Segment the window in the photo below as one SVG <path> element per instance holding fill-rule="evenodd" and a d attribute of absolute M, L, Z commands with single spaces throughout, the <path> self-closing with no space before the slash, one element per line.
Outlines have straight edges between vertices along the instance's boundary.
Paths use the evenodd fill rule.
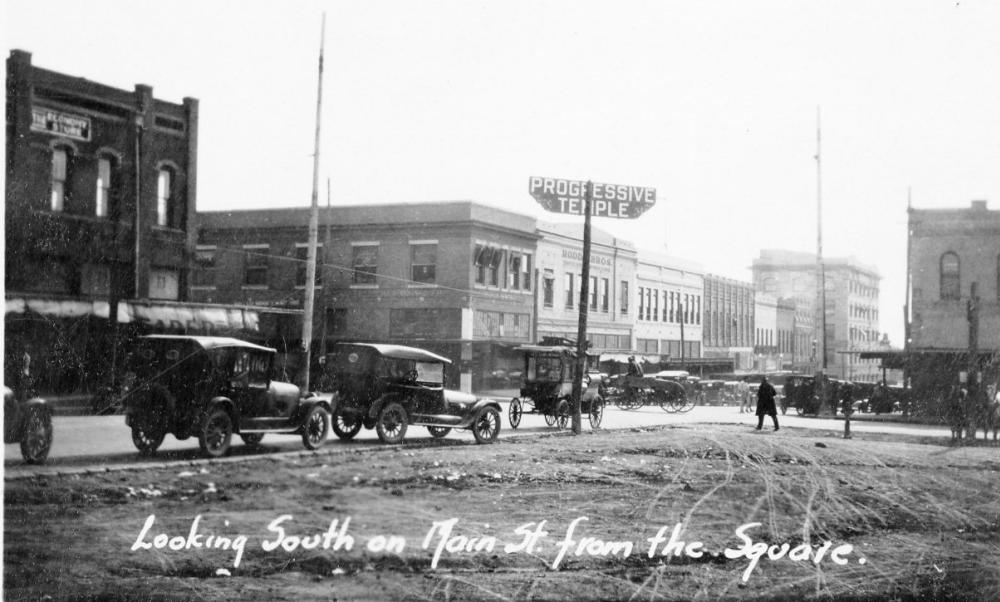
<path fill-rule="evenodd" d="M 200 245 L 196 247 L 194 259 L 195 267 L 192 277 L 194 286 L 204 286 L 211 287 L 215 285 L 215 280 L 216 258 L 215 260 L 216 246 L 210 246 Z"/>
<path fill-rule="evenodd" d="M 543 277 L 543 306 L 552 308 L 554 304 L 554 273 L 550 270 L 545 270 Z"/>
<path fill-rule="evenodd" d="M 609 280 L 606 278 L 601 278 L 601 311 L 607 313 L 609 310 Z"/>
<path fill-rule="evenodd" d="M 668 291 L 663 291 L 662 298 L 663 302 L 662 321 L 666 324 L 668 321 L 669 314 L 668 307 L 669 309 L 668 302 Z"/>
<path fill-rule="evenodd" d="M 644 287 L 638 287 L 638 320 L 645 320 L 645 300 Z"/>
<path fill-rule="evenodd" d="M 627 315 L 629 311 L 629 283 L 626 281 L 621 281 L 620 302 L 620 313 L 623 315 Z"/>
<path fill-rule="evenodd" d="M 700 295 L 694 297 L 695 303 L 695 313 L 694 315 L 695 323 L 701 325 L 701 299 Z"/>
<path fill-rule="evenodd" d="M 268 260 L 268 245 L 247 245 L 243 247 L 245 254 L 245 259 L 244 286 L 267 286 Z"/>
<path fill-rule="evenodd" d="M 500 286 L 500 267 L 503 262 L 504 254 L 503 250 L 493 248 L 490 255 L 489 264 L 487 269 L 488 273 L 488 284 L 494 286 Z"/>
<path fill-rule="evenodd" d="M 599 295 L 598 290 L 598 279 L 595 275 L 590 278 L 590 289 L 589 293 L 590 301 L 590 310 L 596 311 L 598 307 L 598 299 Z"/>
<path fill-rule="evenodd" d="M 156 225 L 165 227 L 169 225 L 169 213 L 172 197 L 172 173 L 166 169 L 162 169 L 158 171 L 157 190 L 157 202 Z"/>
<path fill-rule="evenodd" d="M 434 283 L 436 280 L 436 258 L 437 243 L 410 243 L 411 261 L 411 281 L 419 283 Z"/>
<path fill-rule="evenodd" d="M 649 321 L 652 319 L 652 289 L 646 287 L 645 292 L 646 301 L 645 299 L 646 320 Z"/>
<path fill-rule="evenodd" d="M 516 290 L 521 288 L 522 269 L 521 264 L 522 259 L 520 254 L 515 252 L 510 252 L 508 260 L 508 276 L 509 288 Z"/>
<path fill-rule="evenodd" d="M 486 267 L 489 262 L 488 253 L 491 253 L 492 249 L 483 245 L 477 244 L 474 249 L 473 256 L 473 264 L 475 268 L 475 276 L 474 281 L 478 284 L 486 284 Z"/>
<path fill-rule="evenodd" d="M 669 294 L 670 303 L 669 314 L 670 318 L 669 321 L 673 323 L 677 321 L 676 310 L 676 301 L 675 294 L 672 290 Z"/>
<path fill-rule="evenodd" d="M 295 251 L 296 257 L 296 286 L 305 286 L 308 266 L 308 254 L 309 248 L 307 243 L 297 243 Z M 314 278 L 315 283 L 318 287 L 322 285 L 322 245 L 317 245 L 317 249 L 315 261 L 316 267 Z"/>
<path fill-rule="evenodd" d="M 650 289 L 652 300 L 652 317 L 653 321 L 659 321 L 659 291 Z"/>
<path fill-rule="evenodd" d="M 564 278 L 565 308 L 572 309 L 574 306 L 574 275 L 571 273 L 565 273 Z"/>
<path fill-rule="evenodd" d="M 953 252 L 948 252 L 943 254 L 940 260 L 940 284 L 941 290 L 940 295 L 941 299 L 960 299 L 960 264 L 958 255 Z"/>
<path fill-rule="evenodd" d="M 523 254 L 522 256 L 521 267 L 523 271 L 521 279 L 522 281 L 522 290 L 527 291 L 532 291 L 532 271 L 531 262 L 532 256 L 529 254 Z"/>
<path fill-rule="evenodd" d="M 51 200 L 50 204 L 52 212 L 61 212 L 64 210 L 66 197 L 66 186 L 69 156 L 67 150 L 61 148 L 53 149 L 52 157 L 51 186 Z"/>
<path fill-rule="evenodd" d="M 102 157 L 98 159 L 95 204 L 95 215 L 98 217 L 108 217 L 111 184 L 111 171 L 112 163 L 110 159 Z"/>
<path fill-rule="evenodd" d="M 352 245 L 352 265 L 353 269 L 352 284 L 376 284 L 377 270 L 379 248 L 378 244 Z"/>

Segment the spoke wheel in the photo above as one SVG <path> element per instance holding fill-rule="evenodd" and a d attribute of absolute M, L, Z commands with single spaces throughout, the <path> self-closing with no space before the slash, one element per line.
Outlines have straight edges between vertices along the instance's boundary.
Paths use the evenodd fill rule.
<path fill-rule="evenodd" d="M 302 438 L 303 444 L 306 449 L 313 450 L 320 448 L 325 442 L 329 433 L 329 414 L 323 406 L 315 405 L 308 412 L 302 426 Z"/>
<path fill-rule="evenodd" d="M 545 413 L 544 416 L 545 421 L 548 426 L 554 426 L 556 423 L 556 415 L 552 413 Z"/>
<path fill-rule="evenodd" d="M 497 439 L 500 429 L 500 414 L 496 409 L 489 407 L 485 407 L 479 410 L 473 422 L 472 427 L 473 433 L 476 440 L 479 444 L 492 443 Z"/>
<path fill-rule="evenodd" d="M 436 439 L 444 438 L 446 436 L 453 430 L 449 427 L 429 426 L 427 428 L 431 436 Z"/>
<path fill-rule="evenodd" d="M 331 419 L 333 432 L 342 440 L 349 440 L 355 437 L 362 427 L 362 421 L 359 416 L 352 414 L 345 414 L 337 410 Z"/>
<path fill-rule="evenodd" d="M 605 402 L 602 398 L 598 397 L 591 400 L 590 404 L 589 419 L 592 430 L 599 428 L 603 418 Z"/>
<path fill-rule="evenodd" d="M 383 443 L 398 444 L 402 442 L 408 426 L 406 410 L 399 402 L 390 402 L 383 407 L 380 412 L 375 426 L 378 437 Z"/>
<path fill-rule="evenodd" d="M 561 399 L 558 404 L 556 410 L 555 422 L 558 429 L 566 429 L 569 425 L 570 417 L 569 402 L 565 399 Z"/>
<path fill-rule="evenodd" d="M 202 453 L 210 457 L 220 457 L 226 454 L 230 447 L 233 431 L 233 425 L 232 420 L 227 411 L 221 408 L 215 408 L 205 415 L 199 431 L 199 445 Z"/>
<path fill-rule="evenodd" d="M 520 424 L 523 413 L 523 409 L 521 400 L 515 396 L 512 400 L 509 406 L 508 413 L 508 417 L 510 425 L 515 430 Z"/>
<path fill-rule="evenodd" d="M 24 432 L 22 436 L 20 446 L 23 459 L 30 464 L 43 464 L 47 458 L 52 443 L 53 431 L 51 416 L 41 408 L 32 408 L 26 417 L 24 425 Z"/>
<path fill-rule="evenodd" d="M 264 433 L 248 433 L 244 434 L 239 434 L 241 438 L 246 445 L 251 447 L 258 446 L 264 437 Z"/>
<path fill-rule="evenodd" d="M 154 415 L 147 410 L 135 418 L 132 427 L 132 439 L 133 443 L 141 455 L 146 456 L 153 455 L 161 444 L 165 436 L 165 429 L 162 424 L 162 419 Z"/>

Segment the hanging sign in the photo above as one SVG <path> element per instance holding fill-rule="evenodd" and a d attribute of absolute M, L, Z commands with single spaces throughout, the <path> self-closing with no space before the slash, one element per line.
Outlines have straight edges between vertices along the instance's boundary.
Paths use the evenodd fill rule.
<path fill-rule="evenodd" d="M 591 216 L 631 219 L 637 218 L 654 205 L 656 201 L 656 188 L 613 184 L 593 183 Z M 529 180 L 529 194 L 549 212 L 583 215 L 585 206 L 586 182 L 581 181 L 531 176 Z"/>

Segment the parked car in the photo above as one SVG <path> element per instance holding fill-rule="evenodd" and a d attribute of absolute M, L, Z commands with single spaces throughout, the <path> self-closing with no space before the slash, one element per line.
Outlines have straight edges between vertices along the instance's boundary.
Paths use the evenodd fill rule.
<path fill-rule="evenodd" d="M 126 424 L 131 428 L 133 442 L 141 454 L 154 454 L 168 432 L 181 440 L 197 436 L 202 453 L 210 457 L 220 457 L 229 450 L 233 433 L 238 434 L 247 445 L 258 445 L 266 433 L 300 434 L 306 449 L 315 449 L 323 445 L 328 435 L 330 407 L 327 401 L 317 396 L 304 396 L 296 385 L 270 379 L 276 350 L 229 337 L 158 335 L 141 337 L 126 360 L 126 391 L 124 401 Z"/>
<path fill-rule="evenodd" d="M 52 410 L 44 400 L 37 397 L 19 399 L 12 390 L 4 385 L 4 444 L 19 443 L 23 459 L 30 464 L 41 464 L 45 462 L 51 447 L 53 435 Z"/>
<path fill-rule="evenodd" d="M 325 370 L 334 386 L 332 427 L 337 436 L 345 440 L 353 438 L 362 428 L 375 429 L 380 440 L 386 443 L 401 443 L 409 425 L 425 426 L 434 438 L 444 437 L 454 428 L 469 428 L 478 443 L 491 443 L 497 438 L 500 428 L 500 405 L 495 401 L 444 388 L 445 366 L 451 363 L 449 359 L 419 348 L 390 344 L 338 343 L 325 359 Z"/>

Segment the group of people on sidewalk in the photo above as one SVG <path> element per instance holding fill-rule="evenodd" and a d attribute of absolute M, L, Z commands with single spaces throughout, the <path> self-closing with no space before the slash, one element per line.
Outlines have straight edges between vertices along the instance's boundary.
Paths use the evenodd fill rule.
<path fill-rule="evenodd" d="M 775 431 L 780 430 L 777 418 L 776 391 L 764 375 L 757 391 L 756 415 L 758 419 L 756 430 L 762 430 L 765 415 L 771 417 Z M 751 393 L 748 381 L 745 377 L 737 386 L 737 391 L 740 398 L 740 413 L 750 413 Z"/>

